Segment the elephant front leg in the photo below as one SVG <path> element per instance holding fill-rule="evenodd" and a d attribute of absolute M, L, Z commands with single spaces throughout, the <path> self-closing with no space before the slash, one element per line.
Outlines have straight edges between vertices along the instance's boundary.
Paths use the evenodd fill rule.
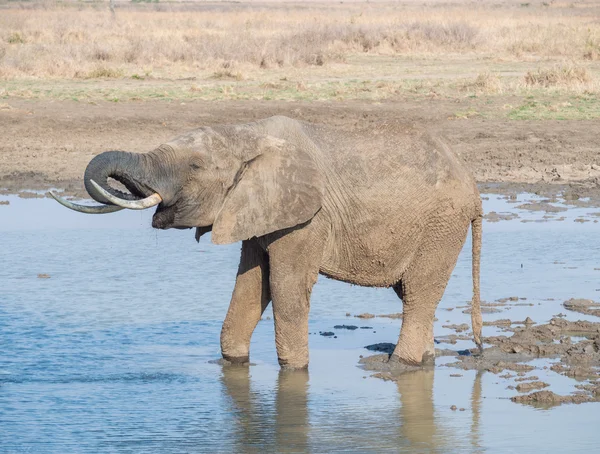
<path fill-rule="evenodd" d="M 311 234 L 312 229 L 308 226 L 302 229 L 291 232 L 279 238 L 270 244 L 268 249 L 270 268 L 270 287 L 273 300 L 273 308 L 275 327 L 275 338 L 279 364 L 284 368 L 299 369 L 307 367 L 309 359 L 308 344 L 308 321 L 312 288 L 316 282 L 323 253 L 322 247 L 323 239 Z"/>
<path fill-rule="evenodd" d="M 242 242 L 242 252 L 234 290 L 227 315 L 221 331 L 221 349 L 223 358 L 233 363 L 245 363 L 249 361 L 249 351 L 251 336 L 264 311 L 270 302 L 269 281 L 269 267 L 268 256 L 255 240 L 247 240 Z"/>

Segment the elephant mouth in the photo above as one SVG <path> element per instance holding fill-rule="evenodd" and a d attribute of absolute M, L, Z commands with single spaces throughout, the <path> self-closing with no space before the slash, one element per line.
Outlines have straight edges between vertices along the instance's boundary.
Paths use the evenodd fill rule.
<path fill-rule="evenodd" d="M 137 181 L 132 177 L 124 173 L 117 173 L 115 172 L 109 176 L 109 180 L 111 179 L 121 184 L 129 192 L 125 192 L 119 189 L 113 187 L 112 190 L 118 193 L 125 198 L 129 198 L 132 196 L 137 199 L 142 199 L 148 197 L 148 196 L 157 192 L 144 183 Z"/>
<path fill-rule="evenodd" d="M 170 206 L 164 206 L 162 202 L 161 204 L 159 204 L 155 213 L 152 219 L 152 227 L 158 229 L 167 229 L 173 227 L 178 228 L 174 226 L 175 221 L 176 209 L 174 205 Z"/>

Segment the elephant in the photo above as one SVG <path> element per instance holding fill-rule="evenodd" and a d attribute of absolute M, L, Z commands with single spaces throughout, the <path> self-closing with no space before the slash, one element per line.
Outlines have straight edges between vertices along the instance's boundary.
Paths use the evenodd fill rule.
<path fill-rule="evenodd" d="M 480 262 L 482 219 L 481 199 L 473 177 L 445 142 L 422 125 L 388 121 L 347 131 L 279 116 L 245 124 L 202 127 L 179 136 L 144 154 L 110 150 L 93 157 L 84 173 L 85 190 L 101 205 L 82 206 L 53 195 L 58 201 L 73 209 L 90 213 L 106 213 L 126 208 L 139 209 L 157 206 L 151 223 L 155 229 L 195 228 L 196 240 L 209 231 L 214 244 L 228 244 L 241 241 L 241 258 L 232 297 L 220 336 L 222 358 L 233 363 L 248 363 L 251 336 L 264 310 L 272 301 L 278 362 L 284 368 L 306 368 L 309 360 L 308 325 L 311 292 L 319 274 L 355 285 L 374 287 L 392 287 L 403 303 L 403 319 L 398 341 L 389 361 L 412 365 L 430 364 L 434 358 L 433 319 L 471 225 L 473 242 L 472 255 L 473 294 L 471 316 L 475 342 L 481 351 Z M 128 191 L 115 189 L 109 177 L 121 183 Z"/>

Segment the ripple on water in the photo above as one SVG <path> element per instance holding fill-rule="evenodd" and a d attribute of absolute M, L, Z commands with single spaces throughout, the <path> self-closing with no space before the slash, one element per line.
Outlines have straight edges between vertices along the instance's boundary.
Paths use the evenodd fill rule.
<path fill-rule="evenodd" d="M 397 382 L 382 382 L 356 366 L 360 355 L 368 355 L 365 345 L 397 341 L 401 320 L 377 317 L 367 320 L 352 318 L 350 324 L 372 329 L 341 330 L 333 327 L 350 323 L 344 313 L 397 314 L 402 306 L 392 290 L 360 288 L 321 278 L 312 293 L 310 332 L 334 331 L 338 338 L 310 335 L 311 365 L 309 372 L 281 373 L 277 365 L 271 311 L 258 325 L 252 344 L 252 367 L 230 369 L 208 362 L 219 357 L 219 333 L 236 276 L 239 245 L 217 247 L 204 240 L 197 246 L 190 231 L 152 231 L 148 213 L 121 212 L 98 218 L 72 213 L 47 200 L 10 198 L 10 205 L 2 207 L 3 222 L 0 226 L 0 262 L 6 265 L 0 275 L 0 445 L 5 452 L 202 452 L 406 451 L 477 452 L 484 450 L 538 450 L 541 442 L 558 450 L 595 449 L 597 404 L 565 405 L 548 411 L 515 404 L 508 399 L 517 392 L 506 387 L 514 381 L 489 373 L 468 370 L 455 377 L 456 369 L 443 367 L 447 359 L 439 358 L 435 370 L 410 373 Z M 530 318 L 544 324 L 570 298 L 598 299 L 598 224 L 569 222 L 581 213 L 571 208 L 562 214 L 566 222 L 521 223 L 522 218 L 541 219 L 544 213 L 518 211 L 520 218 L 485 224 L 482 263 L 482 297 L 488 301 L 516 295 L 534 306 L 499 305 L 500 313 L 484 315 L 485 320 Z M 470 243 L 466 244 L 437 313 L 436 337 L 455 333 L 448 326 L 471 322 L 461 307 L 471 298 Z M 573 381 L 543 368 L 547 360 L 537 360 L 535 375 L 561 392 L 573 391 Z M 515 206 L 492 197 L 484 202 L 487 212 L 515 213 Z M 472 347 L 471 341 L 461 340 L 445 347 L 460 351 Z M 501 327 L 484 327 L 487 335 L 501 333 Z M 571 313 L 566 316 L 572 320 L 586 317 Z"/>

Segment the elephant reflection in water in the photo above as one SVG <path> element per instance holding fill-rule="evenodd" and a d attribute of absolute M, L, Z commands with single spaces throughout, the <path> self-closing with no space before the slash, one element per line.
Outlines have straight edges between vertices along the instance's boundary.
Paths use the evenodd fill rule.
<path fill-rule="evenodd" d="M 224 366 L 222 379 L 227 395 L 231 398 L 233 411 L 236 415 L 236 424 L 233 430 L 235 440 L 234 452 L 311 452 L 308 400 L 308 371 L 280 371 L 274 403 L 261 393 L 253 392 L 251 384 L 250 368 Z M 398 427 L 399 437 L 394 436 L 389 440 L 384 440 L 387 432 L 371 433 L 366 427 L 363 434 L 355 435 L 371 438 L 374 448 L 394 443 L 396 450 L 411 452 L 418 451 L 436 452 L 450 451 L 458 447 L 455 434 L 436 417 L 433 393 L 434 369 L 403 373 L 396 381 L 400 403 L 397 422 L 381 413 L 381 421 Z M 482 371 L 476 375 L 471 396 L 472 423 L 470 433 L 470 442 L 473 452 L 480 452 L 479 427 Z M 335 439 L 327 439 L 329 450 L 335 450 Z M 319 440 L 312 440 L 313 447 L 321 444 Z M 340 432 L 344 433 L 344 428 L 340 426 Z M 354 418 L 360 418 L 359 412 Z"/>
<path fill-rule="evenodd" d="M 399 430 L 403 445 L 406 441 L 411 448 L 440 448 L 440 444 L 449 438 L 445 435 L 443 427 L 439 427 L 436 423 L 434 411 L 433 393 L 434 369 L 407 372 L 399 376 L 396 381 L 401 403 L 399 410 L 400 417 Z"/>
<path fill-rule="evenodd" d="M 308 370 L 280 370 L 278 377 L 278 383 L 274 404 L 264 395 L 251 390 L 250 367 L 223 366 L 222 380 L 227 394 L 232 399 L 232 408 L 236 415 L 236 425 L 233 430 L 235 439 L 233 452 L 309 452 L 308 439 Z"/>
<path fill-rule="evenodd" d="M 450 431 L 454 430 L 444 426 L 435 414 L 433 393 L 434 369 L 427 369 L 403 373 L 397 378 L 396 382 L 400 398 L 401 406 L 399 410 L 400 418 L 400 434 L 402 441 L 408 442 L 408 451 L 451 452 L 457 448 L 456 435 Z M 471 401 L 472 421 L 470 435 L 470 443 L 475 452 L 480 451 L 479 433 L 479 424 L 481 392 L 481 376 L 483 372 L 479 371 L 476 376 L 471 395 Z"/>

